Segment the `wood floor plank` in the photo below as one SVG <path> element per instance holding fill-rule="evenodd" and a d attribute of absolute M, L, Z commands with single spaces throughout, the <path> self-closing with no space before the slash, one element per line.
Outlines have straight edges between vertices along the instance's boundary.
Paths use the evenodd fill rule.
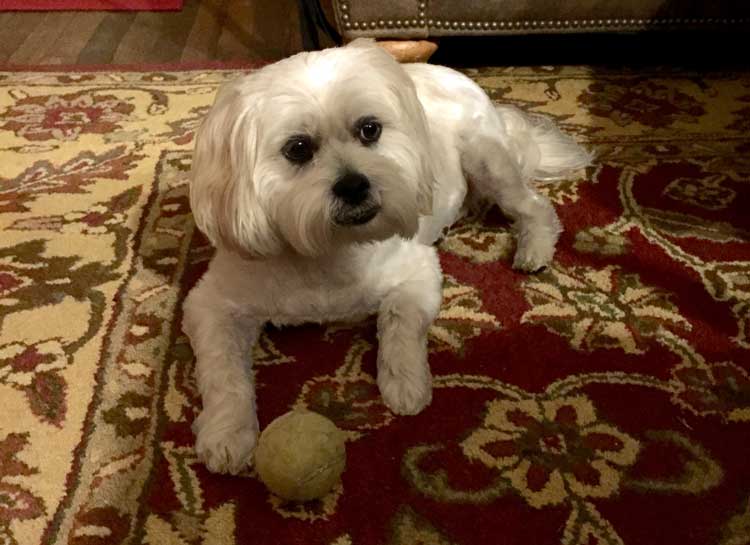
<path fill-rule="evenodd" d="M 289 46 L 294 37 L 299 35 L 298 2 L 294 0 L 278 0 L 274 2 L 250 2 L 251 11 L 249 32 L 254 40 L 250 45 L 267 59 L 281 58 L 297 52 L 300 49 L 292 50 Z"/>
<path fill-rule="evenodd" d="M 27 64 L 139 64 L 221 60 L 272 60 L 293 54 L 301 49 L 297 8 L 297 0 L 186 0 L 182 12 L 0 12 L 0 63 Z"/>
<path fill-rule="evenodd" d="M 110 12 L 101 21 L 80 53 L 77 62 L 80 64 L 104 64 L 112 62 L 116 51 L 121 41 L 132 25 L 135 21 L 138 14 L 135 12 Z"/>
<path fill-rule="evenodd" d="M 262 57 L 262 53 L 253 57 L 252 53 L 259 53 L 253 49 L 253 41 L 252 30 L 254 22 L 250 18 L 252 12 L 247 2 L 240 0 L 229 0 L 226 6 L 226 12 L 227 16 L 224 22 L 221 34 L 217 44 L 216 59 L 221 60 L 238 60 L 247 59 L 256 60 Z"/>
<path fill-rule="evenodd" d="M 79 15 L 74 12 L 46 12 L 43 19 L 33 32 L 31 32 L 10 57 L 9 62 L 13 64 L 24 64 L 28 65 L 45 64 L 49 62 L 47 56 L 50 44 L 56 42 L 61 35 L 65 32 L 69 23 Z"/>
<path fill-rule="evenodd" d="M 6 28 L 6 22 L 10 20 L 12 13 L 10 12 L 0 12 L 0 28 Z"/>
<path fill-rule="evenodd" d="M 181 60 L 187 62 L 206 61 L 215 59 L 218 42 L 226 16 L 226 6 L 227 0 L 202 0 L 181 55 Z"/>
<path fill-rule="evenodd" d="M 84 49 L 107 14 L 106 12 L 94 11 L 85 11 L 77 14 L 76 18 L 69 22 L 60 36 L 53 42 L 48 45 L 45 53 L 47 60 L 50 64 L 75 64 Z"/>
<path fill-rule="evenodd" d="M 139 12 L 133 23 L 120 41 L 113 55 L 112 62 L 116 64 L 131 64 L 140 62 L 144 59 L 148 59 L 148 53 L 153 50 L 153 46 L 159 39 L 159 33 L 162 27 L 161 20 L 165 15 L 163 12 Z"/>
<path fill-rule="evenodd" d="M 179 61 L 198 12 L 200 5 L 200 0 L 185 0 L 181 11 L 173 13 L 165 13 L 159 21 L 161 26 L 158 32 L 158 38 L 151 51 L 147 53 L 150 62 L 161 63 L 173 63 Z"/>
<path fill-rule="evenodd" d="M 297 12 L 297 2 L 293 0 L 278 0 L 274 2 L 243 2 L 239 0 L 230 0 L 227 9 L 227 17 L 217 49 L 216 58 L 223 60 L 245 59 L 258 60 L 272 60 L 288 56 L 301 50 L 301 46 L 294 45 L 299 38 L 299 22 Z"/>
<path fill-rule="evenodd" d="M 29 34 L 33 33 L 36 28 L 41 24 L 44 19 L 44 13 L 34 12 L 12 12 L 4 23 L 2 29 L 2 39 L 0 39 L 0 63 L 7 63 L 10 58 L 20 46 Z"/>

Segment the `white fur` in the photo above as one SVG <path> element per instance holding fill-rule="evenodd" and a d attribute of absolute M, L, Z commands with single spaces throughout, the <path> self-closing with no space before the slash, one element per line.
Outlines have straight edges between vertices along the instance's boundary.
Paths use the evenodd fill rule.
<path fill-rule="evenodd" d="M 378 313 L 378 384 L 386 404 L 397 414 L 418 414 L 431 400 L 431 378 L 427 360 L 427 332 L 440 307 L 442 278 L 434 243 L 462 213 L 469 192 L 497 203 L 514 222 L 519 238 L 514 267 L 530 272 L 549 264 L 561 228 L 552 205 L 528 186 L 528 178 L 558 176 L 589 163 L 590 155 L 548 121 L 532 118 L 515 109 L 495 106 L 474 82 L 449 68 L 426 65 L 400 65 L 369 41 L 359 40 L 346 47 L 297 55 L 226 84 L 197 134 L 190 202 L 198 226 L 218 249 L 208 271 L 186 300 L 184 326 L 196 355 L 197 378 L 204 409 L 194 423 L 197 453 L 211 471 L 237 473 L 250 464 L 258 430 L 250 353 L 265 322 L 282 325 L 350 319 Z M 332 185 L 345 171 L 361 173 L 372 183 L 369 204 L 381 209 L 367 224 L 342 226 L 333 219 L 343 205 L 332 193 Z M 295 166 L 280 153 L 287 139 L 296 134 L 310 135 L 318 146 L 312 161 Z M 383 123 L 378 143 L 366 147 L 355 137 L 357 120 L 371 115 Z"/>

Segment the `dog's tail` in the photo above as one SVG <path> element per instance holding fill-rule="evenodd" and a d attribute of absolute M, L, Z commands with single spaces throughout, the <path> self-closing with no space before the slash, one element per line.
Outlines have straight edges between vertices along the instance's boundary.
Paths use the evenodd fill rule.
<path fill-rule="evenodd" d="M 548 117 L 527 114 L 512 106 L 496 106 L 497 113 L 509 137 L 508 145 L 517 157 L 525 176 L 542 180 L 551 180 L 560 178 L 574 171 L 590 165 L 594 155 L 580 145 L 570 135 L 563 133 Z"/>

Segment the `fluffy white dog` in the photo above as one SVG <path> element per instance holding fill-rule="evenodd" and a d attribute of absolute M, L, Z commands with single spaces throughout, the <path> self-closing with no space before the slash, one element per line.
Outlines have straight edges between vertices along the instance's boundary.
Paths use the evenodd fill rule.
<path fill-rule="evenodd" d="M 553 206 L 528 185 L 529 178 L 553 177 L 588 164 L 590 155 L 546 120 L 529 117 L 510 107 L 496 107 L 474 82 L 452 69 L 425 64 L 401 65 L 370 40 L 358 40 L 345 47 L 296 55 L 235 80 L 221 89 L 197 136 L 189 198 L 197 225 L 218 249 L 206 274 L 186 299 L 184 325 L 197 358 L 196 371 L 204 408 L 194 424 L 197 454 L 211 471 L 237 473 L 250 464 L 259 429 L 250 357 L 252 348 L 266 322 L 278 325 L 348 320 L 378 313 L 377 381 L 385 404 L 398 415 L 418 414 L 431 401 L 431 376 L 427 359 L 427 332 L 440 307 L 442 278 L 434 243 L 465 210 L 465 203 L 474 198 L 490 199 L 514 222 L 518 244 L 513 266 L 523 271 L 535 271 L 550 263 L 561 228 Z"/>

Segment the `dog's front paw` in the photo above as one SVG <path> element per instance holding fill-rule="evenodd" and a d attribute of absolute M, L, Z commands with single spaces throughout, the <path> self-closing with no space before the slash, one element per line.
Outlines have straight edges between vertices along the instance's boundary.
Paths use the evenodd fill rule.
<path fill-rule="evenodd" d="M 514 258 L 513 267 L 515 269 L 527 272 L 536 272 L 548 266 L 552 261 L 555 249 L 555 238 L 544 236 L 530 237 L 525 237 L 519 238 L 518 247 Z"/>
<path fill-rule="evenodd" d="M 198 457 L 212 473 L 221 473 L 238 474 L 252 464 L 252 456 L 258 439 L 258 421 L 253 417 L 223 420 L 215 418 L 211 413 L 204 410 L 195 421 L 193 425 L 193 430 L 196 435 L 196 444 L 195 449 Z"/>
<path fill-rule="evenodd" d="M 430 404 L 432 397 L 432 380 L 429 368 L 425 363 L 415 368 L 400 369 L 396 372 L 390 369 L 381 369 L 378 373 L 378 384 L 383 400 L 390 410 L 399 415 L 413 415 L 417 414 Z"/>

